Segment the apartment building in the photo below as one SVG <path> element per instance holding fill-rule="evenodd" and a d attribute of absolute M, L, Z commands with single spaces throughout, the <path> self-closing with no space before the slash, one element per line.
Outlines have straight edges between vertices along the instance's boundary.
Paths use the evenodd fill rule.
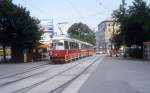
<path fill-rule="evenodd" d="M 111 41 L 112 36 L 116 33 L 117 30 L 119 30 L 119 26 L 121 26 L 117 23 L 115 18 L 107 18 L 107 19 L 101 22 L 98 26 L 98 31 L 94 34 L 96 34 L 96 50 L 99 51 L 103 51 L 107 52 L 110 50 L 108 49 L 113 49 L 114 47 L 114 45 Z"/>

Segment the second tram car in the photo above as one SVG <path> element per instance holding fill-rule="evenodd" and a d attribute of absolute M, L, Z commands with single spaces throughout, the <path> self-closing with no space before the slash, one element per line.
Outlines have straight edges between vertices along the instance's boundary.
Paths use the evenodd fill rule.
<path fill-rule="evenodd" d="M 50 61 L 54 63 L 65 63 L 70 61 L 73 60 L 84 57 L 93 55 L 94 51 L 93 49 L 93 45 L 86 42 L 78 41 L 80 40 L 73 39 L 63 36 L 59 37 L 54 37 L 52 40 L 52 44 L 50 48 Z"/>

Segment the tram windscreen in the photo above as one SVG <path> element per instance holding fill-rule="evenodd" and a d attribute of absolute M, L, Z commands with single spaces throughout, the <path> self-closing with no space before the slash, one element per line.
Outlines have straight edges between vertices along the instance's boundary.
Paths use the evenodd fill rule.
<path fill-rule="evenodd" d="M 56 41 L 52 43 L 51 49 L 56 50 L 63 50 L 64 49 L 64 45 L 63 42 L 57 41 Z"/>

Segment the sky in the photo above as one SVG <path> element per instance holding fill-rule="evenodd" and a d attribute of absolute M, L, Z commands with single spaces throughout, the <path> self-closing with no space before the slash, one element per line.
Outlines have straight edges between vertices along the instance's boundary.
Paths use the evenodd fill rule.
<path fill-rule="evenodd" d="M 26 7 L 26 9 L 30 11 L 31 15 L 31 16 L 35 17 L 39 19 L 53 19 L 54 25 L 54 31 L 58 33 L 60 32 L 58 29 L 58 23 L 66 22 L 65 23 L 67 24 L 60 25 L 63 31 L 63 33 L 66 33 L 68 28 L 74 23 L 76 23 L 81 22 L 87 24 L 92 30 L 96 29 L 98 24 L 104 20 L 110 17 L 113 11 L 114 10 L 118 9 L 120 4 L 122 0 L 13 0 L 13 3 L 19 5 Z M 127 5 L 131 5 L 132 1 L 133 0 L 126 0 Z M 148 0 L 147 0 L 148 4 L 150 1 Z"/>

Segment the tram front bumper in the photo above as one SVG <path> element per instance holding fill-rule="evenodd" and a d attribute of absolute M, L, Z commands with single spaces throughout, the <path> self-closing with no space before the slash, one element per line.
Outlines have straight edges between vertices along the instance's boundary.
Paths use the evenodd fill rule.
<path fill-rule="evenodd" d="M 65 61 L 65 57 L 52 56 L 50 57 L 50 61 L 55 62 L 64 62 Z"/>

